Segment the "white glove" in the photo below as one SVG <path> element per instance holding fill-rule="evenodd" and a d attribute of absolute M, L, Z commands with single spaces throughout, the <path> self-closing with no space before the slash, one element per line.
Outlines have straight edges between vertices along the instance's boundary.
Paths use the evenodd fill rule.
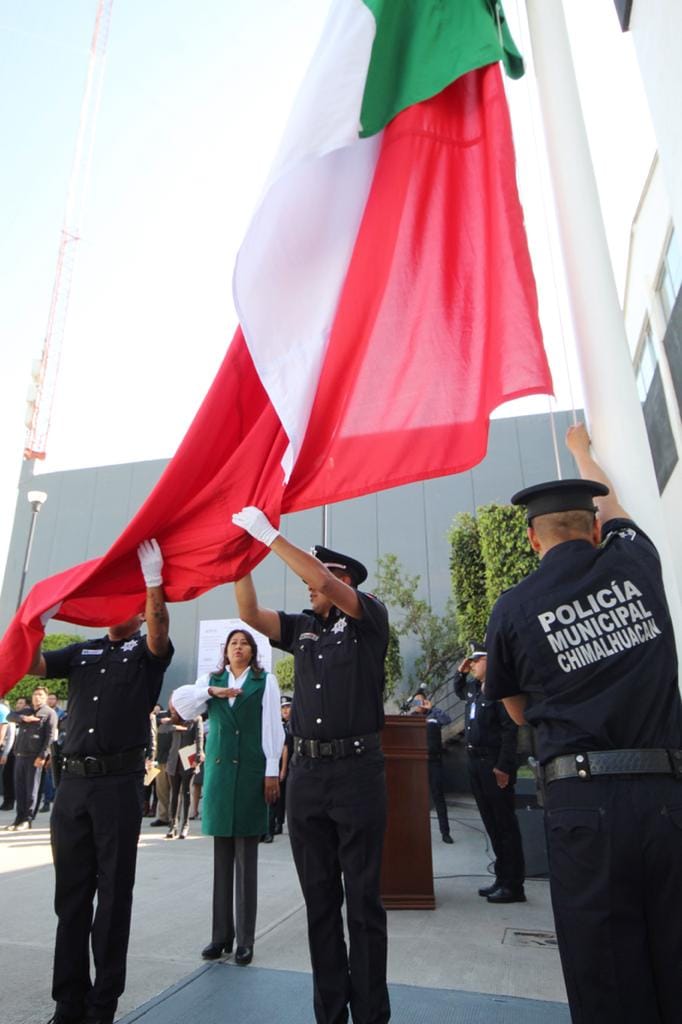
<path fill-rule="evenodd" d="M 281 534 L 275 529 L 261 510 L 253 506 L 246 506 L 240 512 L 233 514 L 232 519 L 233 524 L 243 529 L 253 537 L 270 547 L 275 539 Z"/>
<path fill-rule="evenodd" d="M 144 541 L 138 547 L 137 552 L 145 582 L 147 587 L 154 587 L 161 586 L 163 582 L 162 570 L 163 564 L 163 558 L 161 550 L 157 541 L 153 539 Z"/>

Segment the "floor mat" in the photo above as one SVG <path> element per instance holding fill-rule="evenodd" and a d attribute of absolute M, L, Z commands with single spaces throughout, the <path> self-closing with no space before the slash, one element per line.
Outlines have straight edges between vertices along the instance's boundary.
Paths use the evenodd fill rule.
<path fill-rule="evenodd" d="M 278 1024 L 313 1024 L 311 974 L 254 967 L 241 968 L 231 963 L 218 963 L 204 966 L 120 1020 L 117 1024 L 181 1024 L 194 1021 L 203 1024 L 260 1024 L 276 1020 Z M 571 1024 L 568 1007 L 561 1003 L 397 984 L 389 985 L 393 1020 L 402 1024 Z"/>

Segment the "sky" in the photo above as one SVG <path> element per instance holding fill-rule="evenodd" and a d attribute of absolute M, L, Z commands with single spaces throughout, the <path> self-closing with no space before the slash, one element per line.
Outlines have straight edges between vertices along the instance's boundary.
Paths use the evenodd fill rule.
<path fill-rule="evenodd" d="M 197 0 L 113 0 L 105 73 L 85 214 L 82 222 L 46 460 L 36 472 L 167 457 L 174 453 L 214 376 L 236 326 L 230 285 L 235 256 L 264 182 L 294 96 L 321 31 L 329 4 L 323 0 Z M 47 320 L 97 0 L 0 0 L 0 129 L 4 154 L 0 170 L 0 573 L 4 564 L 15 505 L 24 439 L 23 422 L 32 363 L 40 357 Z M 622 289 L 631 220 L 654 153 L 654 143 L 630 38 L 621 34 L 611 0 L 566 0 L 565 5 L 579 85 L 617 282 Z M 506 0 L 505 11 L 530 68 L 527 77 L 507 85 L 517 150 L 519 183 L 539 293 L 541 318 L 560 408 L 581 404 L 580 390 L 542 142 L 522 0 Z M 547 398 L 511 403 L 504 412 L 548 411 Z"/>

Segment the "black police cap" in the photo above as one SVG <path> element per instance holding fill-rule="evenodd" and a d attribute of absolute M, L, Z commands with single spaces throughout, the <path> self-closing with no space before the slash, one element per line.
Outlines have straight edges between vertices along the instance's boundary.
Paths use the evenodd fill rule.
<path fill-rule="evenodd" d="M 469 651 L 468 658 L 471 660 L 487 656 L 485 642 L 481 643 L 472 641 L 469 644 Z"/>
<path fill-rule="evenodd" d="M 291 706 L 292 702 L 291 697 L 287 694 L 280 694 L 280 703 L 281 707 Z"/>
<path fill-rule="evenodd" d="M 320 545 L 315 545 L 310 552 L 329 568 L 342 570 L 348 573 L 353 580 L 355 586 L 358 586 L 367 579 L 368 572 L 365 566 L 360 562 L 353 558 Z"/>
<path fill-rule="evenodd" d="M 511 497 L 511 504 L 527 506 L 527 518 L 529 523 L 537 516 L 554 513 L 577 510 L 596 511 L 593 500 L 594 496 L 606 496 L 609 492 L 609 488 L 600 482 L 586 479 L 568 479 L 539 484 L 520 490 Z"/>

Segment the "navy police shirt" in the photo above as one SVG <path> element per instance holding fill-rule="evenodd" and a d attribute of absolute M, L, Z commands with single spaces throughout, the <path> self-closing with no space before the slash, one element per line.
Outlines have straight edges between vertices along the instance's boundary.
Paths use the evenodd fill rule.
<path fill-rule="evenodd" d="M 70 645 L 59 650 L 43 652 L 47 668 L 46 678 L 68 678 L 68 717 L 63 752 L 70 755 L 94 756 L 114 754 L 137 748 L 146 748 L 149 741 L 151 711 L 158 699 L 165 671 L 174 655 L 171 641 L 166 657 L 157 657 L 148 648 L 146 639 L 139 632 L 126 640 L 112 641 L 107 636 Z"/>
<path fill-rule="evenodd" d="M 385 607 L 376 597 L 357 591 L 363 613 L 361 619 L 353 619 L 333 606 L 326 620 L 309 610 L 294 615 L 279 611 L 281 639 L 271 645 L 294 655 L 295 690 L 290 720 L 292 735 L 308 739 L 331 740 L 380 732 L 383 727 L 384 660 L 388 641 L 388 615 Z"/>
<path fill-rule="evenodd" d="M 522 693 L 528 696 L 526 719 L 536 730 L 538 757 L 543 764 L 557 755 L 588 750 L 644 748 L 679 748 L 682 744 L 682 704 L 680 700 L 675 640 L 665 597 L 658 554 L 650 539 L 630 520 L 614 519 L 602 526 L 603 544 L 597 548 L 582 540 L 566 541 L 548 550 L 536 571 L 501 596 L 493 608 L 486 640 L 488 656 L 486 694 L 493 700 Z"/>

